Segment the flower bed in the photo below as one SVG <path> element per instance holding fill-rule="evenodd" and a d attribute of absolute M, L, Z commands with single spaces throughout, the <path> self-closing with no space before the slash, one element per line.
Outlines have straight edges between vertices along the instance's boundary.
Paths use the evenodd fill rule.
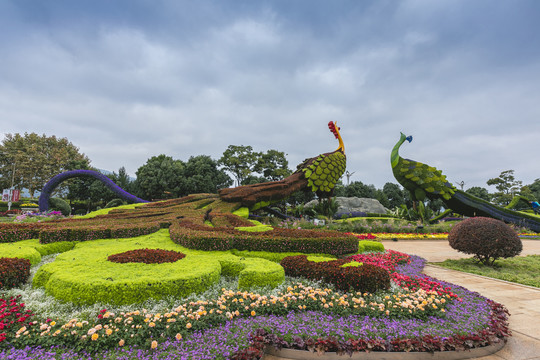
<path fill-rule="evenodd" d="M 58 348 L 57 353 L 68 353 L 73 357 L 87 357 L 86 352 L 107 351 L 97 357 L 136 354 L 140 358 L 155 358 L 169 354 L 181 354 L 181 358 L 217 359 L 221 358 L 256 359 L 262 355 L 263 345 L 294 349 L 347 352 L 354 351 L 422 351 L 461 350 L 498 343 L 508 335 L 508 324 L 505 310 L 502 306 L 458 286 L 438 281 L 418 274 L 424 263 L 423 259 L 412 256 L 405 262 L 402 255 L 392 254 L 385 256 L 390 259 L 401 259 L 401 264 L 394 264 L 393 268 L 401 277 L 408 288 L 389 294 L 345 293 L 298 284 L 277 295 L 262 295 L 245 291 L 223 290 L 222 295 L 215 300 L 190 302 L 162 314 L 151 314 L 143 310 L 116 314 L 103 310 L 97 318 L 91 321 L 33 320 L 32 324 L 22 323 L 23 327 L 11 327 L 0 344 L 8 347 L 0 357 L 21 353 L 16 348 L 54 344 L 71 348 L 75 346 L 86 351 L 65 350 Z M 22 353 L 38 357 L 42 350 L 29 348 Z M 411 283 L 430 285 L 413 290 Z"/>

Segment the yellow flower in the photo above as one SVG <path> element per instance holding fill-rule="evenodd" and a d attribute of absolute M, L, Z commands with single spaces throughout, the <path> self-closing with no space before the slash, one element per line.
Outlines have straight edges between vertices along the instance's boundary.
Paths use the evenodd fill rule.
<path fill-rule="evenodd" d="M 253 309 L 251 312 L 251 316 L 255 316 L 256 314 L 256 313 Z"/>
<path fill-rule="evenodd" d="M 125 343 L 126 342 L 122 339 L 121 339 L 118 344 L 121 348 Z"/>
<path fill-rule="evenodd" d="M 151 327 L 155 327 L 155 323 L 154 322 L 150 322 L 148 326 Z"/>
<path fill-rule="evenodd" d="M 186 328 L 189 329 L 192 327 L 192 324 L 188 322 L 186 325 Z"/>
<path fill-rule="evenodd" d="M 97 333 L 93 333 L 95 334 L 92 334 L 91 339 L 93 341 L 97 340 L 99 336 Z"/>
<path fill-rule="evenodd" d="M 106 335 L 111 335 L 113 332 L 113 330 L 111 329 L 107 329 L 106 331 Z"/>
<path fill-rule="evenodd" d="M 155 339 L 153 342 L 152 340 L 151 347 L 153 349 L 157 348 L 158 344 L 158 343 Z"/>
<path fill-rule="evenodd" d="M 182 338 L 182 335 L 179 333 L 177 333 L 175 337 L 179 342 Z"/>

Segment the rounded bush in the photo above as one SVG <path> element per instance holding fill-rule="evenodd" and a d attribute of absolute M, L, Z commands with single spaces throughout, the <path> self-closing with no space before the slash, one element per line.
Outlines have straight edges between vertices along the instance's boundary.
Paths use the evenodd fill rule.
<path fill-rule="evenodd" d="M 472 254 L 482 263 L 488 265 L 493 264 L 496 259 L 512 257 L 521 253 L 522 249 L 522 243 L 516 231 L 502 221 L 490 218 L 482 217 L 473 217 L 460 222 L 451 229 L 448 238 L 451 247 L 461 252 L 468 254 Z"/>
<path fill-rule="evenodd" d="M 53 210 L 61 211 L 63 216 L 69 216 L 71 212 L 71 208 L 69 204 L 65 201 L 63 199 L 57 198 L 50 198 L 49 201 L 49 207 L 52 211 Z"/>
<path fill-rule="evenodd" d="M 175 262 L 185 257 L 186 255 L 180 252 L 170 250 L 154 249 L 137 249 L 113 255 L 108 256 L 108 261 L 119 263 L 138 263 L 153 264 L 170 263 Z"/>
<path fill-rule="evenodd" d="M 105 206 L 105 208 L 109 208 L 116 207 L 127 204 L 124 200 L 117 198 L 108 202 Z"/>

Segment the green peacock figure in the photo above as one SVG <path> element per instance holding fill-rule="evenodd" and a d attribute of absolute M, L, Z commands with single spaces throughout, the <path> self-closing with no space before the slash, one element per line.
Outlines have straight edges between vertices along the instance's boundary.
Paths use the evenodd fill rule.
<path fill-rule="evenodd" d="M 297 191 L 302 190 L 315 192 L 320 198 L 325 197 L 331 197 L 333 193 L 335 185 L 344 173 L 346 166 L 346 157 L 344 144 L 339 131 L 340 129 L 335 122 L 329 122 L 328 126 L 331 131 L 339 142 L 338 148 L 332 152 L 321 154 L 315 157 L 307 159 L 297 166 L 296 171 L 288 177 L 283 180 L 250 185 L 241 186 L 234 188 L 223 189 L 219 191 L 219 196 L 223 201 L 232 202 L 239 202 L 244 206 L 248 207 L 253 210 L 266 206 L 273 202 L 283 200 Z"/>
<path fill-rule="evenodd" d="M 458 189 L 447 180 L 445 175 L 439 170 L 434 167 L 412 160 L 400 157 L 399 150 L 402 145 L 405 141 L 412 142 L 412 136 L 407 136 L 401 133 L 400 138 L 394 147 L 391 153 L 391 164 L 393 173 L 396 179 L 405 189 L 409 191 L 413 204 L 429 199 L 433 200 L 440 199 L 445 203 L 447 207 L 457 213 L 467 216 L 483 216 L 495 218 L 510 223 L 525 227 L 540 233 L 540 217 L 512 210 L 507 207 L 505 208 L 492 204 L 482 199 L 478 198 Z"/>
<path fill-rule="evenodd" d="M 452 184 L 448 182 L 445 175 L 439 170 L 434 167 L 412 160 L 403 158 L 399 156 L 399 149 L 405 141 L 412 142 L 412 136 L 407 136 L 401 133 L 400 139 L 393 148 L 391 155 L 391 163 L 394 176 L 403 187 L 410 192 L 412 201 L 423 201 L 427 198 L 432 199 L 442 198 L 448 200 L 454 195 L 456 189 Z"/>

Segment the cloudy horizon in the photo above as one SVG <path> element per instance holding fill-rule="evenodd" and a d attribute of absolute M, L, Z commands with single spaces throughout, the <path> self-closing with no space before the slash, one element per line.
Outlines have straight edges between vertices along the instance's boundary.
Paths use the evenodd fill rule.
<path fill-rule="evenodd" d="M 415 138 L 402 146 L 400 155 L 439 168 L 456 187 L 463 180 L 466 189 L 477 185 L 495 191 L 485 182 L 512 168 L 516 179 L 528 185 L 540 177 L 540 166 L 534 156 L 540 141 L 540 45 L 539 2 L 532 0 L 502 1 L 430 1 L 426 0 L 384 1 L 149 1 L 67 1 L 10 0 L 0 2 L 0 116 L 2 134 L 32 132 L 66 138 L 89 157 L 94 167 L 116 172 L 123 165 L 131 176 L 152 156 L 163 154 L 185 161 L 191 156 L 208 155 L 217 160 L 229 145 L 251 145 L 256 152 L 275 149 L 286 153 L 291 170 L 304 159 L 336 149 L 338 144 L 326 127 L 329 121 L 338 121 L 347 153 L 347 170 L 354 173 L 350 180 L 381 187 L 387 182 L 397 183 L 390 170 L 390 152 L 402 132 Z"/>

